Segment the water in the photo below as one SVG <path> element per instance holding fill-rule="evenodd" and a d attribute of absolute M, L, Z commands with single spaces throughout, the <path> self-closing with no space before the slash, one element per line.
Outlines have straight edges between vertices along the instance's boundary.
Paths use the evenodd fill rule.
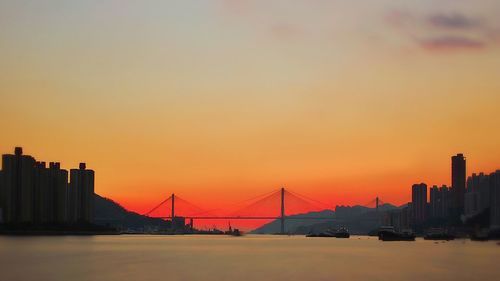
<path fill-rule="evenodd" d="M 419 240 L 415 242 L 381 242 L 372 237 L 352 237 L 348 239 L 291 237 L 287 236 L 260 236 L 250 235 L 242 237 L 211 236 L 122 236 L 65 237 L 0 237 L 0 281 L 97 280 L 115 281 L 134 280 L 184 280 L 188 281 L 199 280 L 209 281 L 234 280 L 416 280 L 500 280 L 500 246 L 495 242 L 474 242 L 466 240 L 458 240 L 447 242 L 438 242 Z"/>

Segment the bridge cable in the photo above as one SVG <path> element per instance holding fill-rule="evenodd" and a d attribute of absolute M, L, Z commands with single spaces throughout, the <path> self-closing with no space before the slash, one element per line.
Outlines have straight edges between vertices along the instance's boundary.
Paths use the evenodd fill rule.
<path fill-rule="evenodd" d="M 262 203 L 277 195 L 280 191 L 278 190 L 257 201 L 254 202 L 231 213 L 229 214 L 233 215 L 239 212 L 250 209 L 251 208 L 255 209 L 255 208 L 257 205 Z"/>
<path fill-rule="evenodd" d="M 330 208 L 333 206 L 330 204 L 328 204 L 317 200 L 306 196 L 293 191 L 286 190 L 288 191 L 285 191 L 299 198 L 301 197 L 313 202 L 317 203 L 324 206 L 325 207 Z M 302 199 L 303 200 L 307 202 L 306 200 Z M 314 204 L 308 203 L 312 205 Z"/>
<path fill-rule="evenodd" d="M 171 199 L 171 196 L 169 197 L 160 203 L 149 211 L 143 214 L 145 216 L 149 216 L 149 215 L 160 207 L 169 200 Z"/>

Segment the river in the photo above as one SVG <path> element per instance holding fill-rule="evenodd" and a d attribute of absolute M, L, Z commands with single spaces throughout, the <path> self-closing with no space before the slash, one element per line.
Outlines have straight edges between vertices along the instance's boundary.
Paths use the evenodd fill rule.
<path fill-rule="evenodd" d="M 413 280 L 417 281 L 428 280 L 500 280 L 500 245 L 495 242 L 475 242 L 467 240 L 458 240 L 447 242 L 426 241 L 418 239 L 414 242 L 382 242 L 373 237 L 353 236 L 349 239 L 323 238 L 309 238 L 294 236 L 249 235 L 241 237 L 215 236 L 168 236 L 123 235 L 119 236 L 0 237 L 0 281 L 49 281 L 57 280 L 86 281 L 91 280 L 124 281 L 128 280 L 147 281 L 201 280 L 205 281 L 286 280 L 290 281 L 299 280 Z"/>

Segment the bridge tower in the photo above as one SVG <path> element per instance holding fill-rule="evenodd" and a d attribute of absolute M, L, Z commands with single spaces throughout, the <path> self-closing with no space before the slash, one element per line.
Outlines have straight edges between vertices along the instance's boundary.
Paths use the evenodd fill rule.
<path fill-rule="evenodd" d="M 283 186 L 281 189 L 281 214 L 280 218 L 281 226 L 281 234 L 285 234 L 285 189 Z"/>
<path fill-rule="evenodd" d="M 175 216 L 175 196 L 174 192 L 171 196 L 171 217 L 172 223 L 173 225 L 173 221 Z"/>
<path fill-rule="evenodd" d="M 379 205 L 379 198 L 377 195 L 376 200 L 376 210 L 378 213 Z"/>

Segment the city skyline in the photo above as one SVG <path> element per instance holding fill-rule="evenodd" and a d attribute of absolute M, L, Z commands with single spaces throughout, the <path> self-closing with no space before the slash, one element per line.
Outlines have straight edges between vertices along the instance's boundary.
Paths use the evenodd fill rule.
<path fill-rule="evenodd" d="M 420 234 L 426 229 L 432 232 L 433 227 L 452 229 L 459 227 L 471 231 L 472 227 L 488 227 L 494 236 L 500 225 L 500 169 L 490 173 L 473 173 L 467 176 L 467 160 L 462 152 L 451 156 L 451 186 L 444 185 L 431 187 L 422 182 L 411 185 L 411 201 L 400 206 L 395 206 L 377 197 L 365 205 L 348 206 L 340 205 L 333 206 L 318 200 L 282 188 L 236 203 L 231 203 L 233 210 L 224 209 L 224 205 L 219 205 L 217 209 L 208 210 L 173 194 L 167 198 L 158 198 L 162 202 L 143 214 L 132 213 L 118 205 L 111 199 L 103 198 L 95 192 L 94 182 L 95 174 L 93 170 L 87 170 L 86 163 L 80 162 L 78 169 L 64 170 L 59 162 L 50 162 L 48 168 L 45 161 L 37 161 L 32 155 L 23 154 L 23 147 L 15 147 L 13 154 L 3 154 L 0 175 L 0 223 L 14 231 L 25 227 L 48 231 L 56 229 L 60 231 L 88 231 L 112 226 L 119 231 L 153 231 L 174 234 L 193 234 L 193 232 L 214 231 L 224 234 L 215 228 L 229 223 L 228 233 L 232 235 L 231 221 L 236 221 L 238 226 L 258 233 L 273 223 L 280 222 L 280 235 L 299 229 L 287 228 L 286 221 L 342 219 L 354 207 L 369 213 L 371 208 L 377 218 L 370 222 L 372 228 L 377 226 L 392 227 L 398 231 L 412 230 Z M 135 216 L 135 222 L 128 221 L 125 216 Z M 364 230 L 357 229 L 366 234 L 366 224 Z"/>
<path fill-rule="evenodd" d="M 14 154 L 2 154 L 2 168 L 0 172 L 0 187 L 3 200 L 0 207 L 4 222 L 11 223 L 27 222 L 36 223 L 61 223 L 82 221 L 93 222 L 94 218 L 94 199 L 90 194 L 94 194 L 94 171 L 86 169 L 86 163 L 80 162 L 78 169 L 65 170 L 61 168 L 60 162 L 50 162 L 48 168 L 45 161 L 37 161 L 33 156 L 23 154 L 23 147 L 15 147 Z M 462 215 L 469 219 L 480 214 L 483 210 L 491 208 L 492 219 L 496 211 L 496 203 L 490 203 L 490 199 L 495 197 L 495 180 L 500 170 L 496 170 L 490 174 L 481 172 L 467 175 L 467 164 L 465 154 L 459 153 L 451 157 L 451 187 L 444 184 L 440 187 L 436 185 L 430 186 L 423 182 L 411 185 L 411 198 L 408 202 L 411 212 L 407 214 L 407 228 L 414 228 L 424 224 L 430 219 L 448 220 L 457 223 Z M 292 215 L 321 210 L 336 210 L 336 206 L 312 199 L 317 205 L 313 205 L 286 213 L 288 215 Z M 174 193 L 165 202 L 171 200 L 172 209 L 164 215 L 161 209 L 155 215 L 165 218 L 171 213 L 173 219 Z M 213 212 L 202 208 L 193 211 L 204 214 L 200 217 L 218 217 Z M 378 210 L 380 200 L 378 196 L 370 204 L 376 202 L 376 209 Z M 181 212 L 178 216 L 190 218 L 191 213 L 185 213 Z M 151 211 L 143 214 L 149 216 L 160 206 L 156 206 Z M 282 207 L 284 198 L 284 186 L 281 189 Z M 216 209 L 220 212 L 224 210 L 224 205 Z M 311 198 L 304 197 L 298 200 L 311 200 Z M 259 226 L 254 222 L 248 225 Z M 264 216 L 273 216 L 265 212 Z M 285 214 L 282 208 L 281 217 Z M 26 203 L 33 199 L 33 203 Z M 195 205 L 190 207 L 200 208 Z"/>
<path fill-rule="evenodd" d="M 429 188 L 435 185 L 439 186 L 444 185 L 452 187 L 452 174 L 449 167 L 446 165 L 438 170 L 447 170 L 449 174 L 444 176 L 445 179 L 441 181 L 432 179 L 429 175 L 418 175 L 414 177 L 409 177 L 403 180 L 408 184 L 389 191 L 385 190 L 381 190 L 381 192 L 371 191 L 374 193 L 365 194 L 361 191 L 351 193 L 349 198 L 335 198 L 323 197 L 326 203 L 331 204 L 332 209 L 337 205 L 362 205 L 376 197 L 384 198 L 385 202 L 393 204 L 397 206 L 403 205 L 412 200 L 412 194 L 406 191 L 416 182 L 426 183 Z M 136 202 L 132 199 L 129 201 L 124 201 L 120 195 L 113 196 L 113 194 L 108 194 L 104 188 L 102 190 L 96 183 L 96 193 L 111 198 L 126 207 L 130 210 L 142 214 L 149 210 L 154 203 L 164 194 L 165 198 L 169 196 L 173 191 L 184 196 L 189 196 L 193 193 L 186 192 L 180 187 L 177 189 L 172 189 L 166 186 L 162 194 L 141 202 Z M 248 193 L 237 196 L 228 192 L 228 198 L 222 198 L 213 205 L 206 204 L 204 200 L 204 194 L 194 196 L 194 202 L 200 203 L 206 210 L 214 207 L 221 208 L 226 208 L 230 205 L 230 198 L 235 198 L 236 201 L 245 199 L 256 194 L 256 190 L 262 190 L 258 188 L 254 189 L 249 188 Z M 310 195 L 309 190 L 306 185 L 290 185 L 282 184 L 274 186 L 266 186 L 272 190 L 280 186 L 285 186 L 301 192 Z M 488 174 L 497 170 L 497 167 L 490 170 L 473 170 L 467 167 L 467 177 L 480 173 L 484 173 Z M 210 189 L 205 189 L 202 183 L 197 190 L 204 192 L 210 192 Z M 323 190 L 325 195 L 332 194 L 336 190 Z M 78 166 L 82 162 L 78 161 L 74 161 L 74 165 Z M 429 192 L 426 199 L 430 200 L 430 194 Z M 447 156 L 444 162 L 450 162 Z M 51 157 L 49 159 L 60 159 L 57 157 Z M 435 175 L 435 172 L 430 171 L 431 175 Z M 54 160 L 54 163 L 60 163 L 60 161 Z M 37 159 L 39 157 L 33 154 Z M 484 165 L 478 165 L 479 168 Z M 96 177 L 97 183 L 99 177 Z"/>
<path fill-rule="evenodd" d="M 22 146 L 40 159 L 56 159 L 66 166 L 76 166 L 82 158 L 100 172 L 96 179 L 97 191 L 140 213 L 145 211 L 156 198 L 169 195 L 173 190 L 199 203 L 209 197 L 213 208 L 228 201 L 237 201 L 279 186 L 286 186 L 316 198 L 332 198 L 330 204 L 361 204 L 378 196 L 396 204 L 408 202 L 410 198 L 405 190 L 416 182 L 451 185 L 448 157 L 457 153 L 469 155 L 468 171 L 489 173 L 498 168 L 500 133 L 493 129 L 500 123 L 495 104 L 500 103 L 498 73 L 500 21 L 495 12 L 500 8 L 497 1 L 443 1 L 438 5 L 432 1 L 371 1 L 362 9 L 349 1 L 299 1 L 292 6 L 280 1 L 218 1 L 195 3 L 187 1 L 139 5 L 133 1 L 72 3 L 60 6 L 54 1 L 37 2 L 1 1 L 0 6 L 0 56 L 5 70 L 0 78 L 1 111 L 0 125 L 5 132 L 0 140 L 0 151 L 9 151 L 15 146 Z"/>
<path fill-rule="evenodd" d="M 15 147 L 12 154 L 2 152 L 2 169 L 0 169 L 0 223 L 10 225 L 35 225 L 39 226 L 54 225 L 58 226 L 84 224 L 92 224 L 94 220 L 94 171 L 86 168 L 86 163 L 80 162 L 77 169 L 66 170 L 61 167 L 60 162 L 51 162 L 39 161 L 31 155 L 23 154 L 23 147 Z"/>
<path fill-rule="evenodd" d="M 292 281 L 315 280 L 358 281 L 370 280 L 435 281 L 499 280 L 500 272 L 500 113 L 500 0 L 84 0 L 0 0 L 0 281 L 97 280 L 189 281 L 254 280 Z"/>

